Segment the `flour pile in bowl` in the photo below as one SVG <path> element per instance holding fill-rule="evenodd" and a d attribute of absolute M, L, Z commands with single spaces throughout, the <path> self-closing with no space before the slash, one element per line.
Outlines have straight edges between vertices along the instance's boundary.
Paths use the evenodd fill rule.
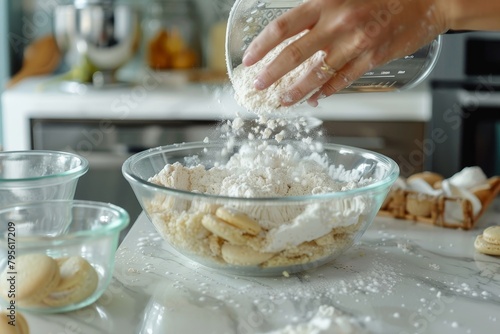
<path fill-rule="evenodd" d="M 240 146 L 236 152 L 230 156 L 227 162 L 210 167 L 191 159 L 189 163 L 176 162 L 168 165 L 148 181 L 168 188 L 181 190 L 194 195 L 158 194 L 149 201 L 146 210 L 160 233 L 175 247 L 205 260 L 238 266 L 258 266 L 263 268 L 299 266 L 327 259 L 337 255 L 353 243 L 358 231 L 366 227 L 373 202 L 366 193 L 349 196 L 328 197 L 328 194 L 345 192 L 373 182 L 370 178 L 365 179 L 359 170 L 347 170 L 341 165 L 332 164 L 326 155 L 315 151 L 304 157 L 301 148 L 309 145 L 275 145 L 265 141 L 251 141 Z M 233 217 L 227 217 L 227 211 L 231 212 Z M 287 202 L 286 198 L 297 198 Z"/>
<path fill-rule="evenodd" d="M 292 273 L 326 263 L 350 246 L 369 223 L 375 200 L 365 193 L 342 194 L 374 182 L 371 178 L 364 176 L 363 168 L 348 170 L 341 164 L 336 164 L 324 149 L 322 141 L 321 121 L 295 112 L 290 108 L 282 108 L 276 103 L 282 91 L 308 66 L 320 60 L 314 55 L 308 62 L 265 92 L 255 92 L 252 81 L 262 64 L 247 69 L 235 68 L 231 81 L 237 93 L 235 99 L 257 117 L 246 119 L 239 116 L 220 125 L 220 138 L 223 142 L 218 153 L 219 157 L 205 158 L 215 152 L 203 151 L 199 156 L 185 157 L 167 165 L 148 181 L 154 184 L 184 192 L 158 192 L 146 202 L 145 209 L 159 232 L 174 247 L 197 258 L 199 262 L 212 266 L 227 265 L 242 268 L 277 268 Z M 262 61 L 267 62 L 279 52 L 279 48 L 267 58 Z M 205 145 L 210 147 L 213 140 L 206 138 Z"/>

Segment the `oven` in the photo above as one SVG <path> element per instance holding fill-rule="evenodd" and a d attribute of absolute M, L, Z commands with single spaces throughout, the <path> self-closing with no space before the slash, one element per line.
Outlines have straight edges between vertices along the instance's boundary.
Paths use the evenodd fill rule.
<path fill-rule="evenodd" d="M 438 62 L 430 78 L 432 97 L 432 113 L 430 125 L 424 147 L 424 153 L 428 156 L 426 168 L 442 174 L 447 177 L 468 166 L 480 166 L 489 177 L 500 174 L 500 32 L 466 32 L 444 36 L 441 54 Z"/>
<path fill-rule="evenodd" d="M 124 120 L 106 120 L 89 118 L 83 119 L 71 119 L 43 118 L 30 118 L 30 126 L 31 148 L 35 149 L 63 151 L 76 153 L 84 157 L 89 161 L 90 169 L 79 181 L 75 195 L 76 199 L 110 202 L 127 209 L 132 221 L 136 219 L 142 210 L 131 188 L 121 174 L 121 167 L 125 160 L 135 153 L 154 147 L 176 143 L 197 141 L 201 141 L 212 134 L 217 125 L 217 121 L 205 120 L 150 120 L 146 119 Z"/>

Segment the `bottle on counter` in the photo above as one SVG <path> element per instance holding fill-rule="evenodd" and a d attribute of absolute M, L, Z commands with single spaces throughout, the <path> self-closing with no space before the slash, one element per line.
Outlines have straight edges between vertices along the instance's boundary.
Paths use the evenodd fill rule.
<path fill-rule="evenodd" d="M 147 14 L 144 23 L 144 29 L 146 41 L 145 48 L 145 56 L 147 65 L 151 68 L 157 70 L 177 70 L 197 68 L 202 66 L 202 53 L 200 39 L 201 33 L 196 8 L 196 4 L 194 0 L 153 0 L 147 7 Z"/>
<path fill-rule="evenodd" d="M 208 42 L 206 46 L 207 54 L 207 66 L 213 75 L 222 80 L 228 80 L 225 50 L 227 25 L 230 12 L 235 0 L 212 0 L 211 5 L 211 9 L 215 14 L 207 33 L 207 40 Z"/>

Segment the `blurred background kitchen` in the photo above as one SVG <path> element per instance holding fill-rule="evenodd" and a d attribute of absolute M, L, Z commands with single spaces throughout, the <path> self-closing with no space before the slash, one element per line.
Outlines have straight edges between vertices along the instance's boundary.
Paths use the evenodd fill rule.
<path fill-rule="evenodd" d="M 0 146 L 4 150 L 43 149 L 74 151 L 90 160 L 90 170 L 81 180 L 77 188 L 76 198 L 110 202 L 128 209 L 133 222 L 141 210 L 136 199 L 121 173 L 121 164 L 130 154 L 152 147 L 180 142 L 201 140 L 213 134 L 215 126 L 223 119 L 234 117 L 239 110 L 232 98 L 225 69 L 224 48 L 226 22 L 233 0 L 134 0 L 122 1 L 90 0 L 1 0 L 0 5 L 0 80 L 2 91 Z M 500 175 L 500 33 L 475 32 L 443 35 L 440 58 L 434 70 L 424 83 L 407 91 L 391 93 L 342 94 L 323 100 L 318 109 L 308 109 L 311 115 L 322 120 L 329 141 L 377 151 L 396 159 L 404 176 L 424 170 L 431 170 L 449 176 L 466 166 L 479 165 L 489 176 Z M 74 7 L 65 5 L 93 9 L 76 13 Z M 77 35 L 86 36 L 86 44 L 76 39 Z"/>

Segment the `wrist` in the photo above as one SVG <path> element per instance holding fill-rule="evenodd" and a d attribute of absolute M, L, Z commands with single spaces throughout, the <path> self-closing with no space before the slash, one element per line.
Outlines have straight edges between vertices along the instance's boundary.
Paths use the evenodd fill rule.
<path fill-rule="evenodd" d="M 450 26 L 448 14 L 448 2 L 453 0 L 417 0 L 416 3 L 419 12 L 415 14 L 419 16 L 428 24 L 429 33 L 433 34 L 440 34 L 445 32 L 450 29 Z M 415 0 L 407 0 L 407 1 L 415 3 Z"/>
<path fill-rule="evenodd" d="M 443 14 L 445 24 L 447 29 L 456 30 L 500 30 L 500 1 L 494 0 L 476 0 L 472 1 L 468 0 L 436 0 L 436 6 L 439 8 L 439 12 Z"/>

